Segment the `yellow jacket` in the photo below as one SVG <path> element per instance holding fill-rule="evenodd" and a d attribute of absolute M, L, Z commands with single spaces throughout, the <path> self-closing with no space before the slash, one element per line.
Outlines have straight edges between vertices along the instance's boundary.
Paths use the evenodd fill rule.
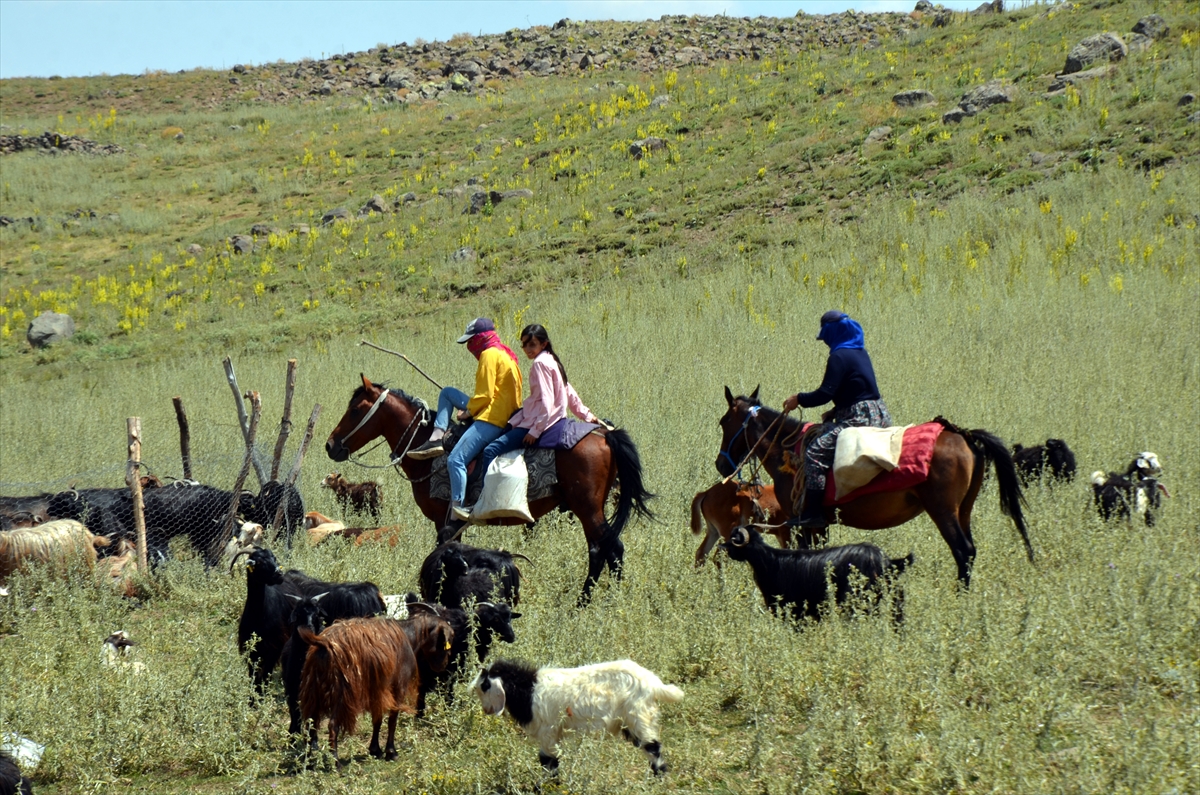
<path fill-rule="evenodd" d="M 479 356 L 474 394 L 468 402 L 467 410 L 478 420 L 504 428 L 513 413 L 521 407 L 522 379 L 520 370 L 510 356 L 501 348 L 487 348 Z"/>

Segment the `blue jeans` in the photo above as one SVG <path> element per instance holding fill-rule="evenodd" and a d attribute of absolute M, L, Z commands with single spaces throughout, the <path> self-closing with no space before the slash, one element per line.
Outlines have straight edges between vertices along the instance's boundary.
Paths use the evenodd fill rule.
<path fill-rule="evenodd" d="M 465 497 L 467 477 L 467 464 L 486 447 L 504 432 L 504 428 L 477 420 L 461 436 L 447 458 L 447 465 L 450 482 L 451 499 L 461 505 Z M 444 395 L 447 389 L 443 389 Z"/>
<path fill-rule="evenodd" d="M 454 387 L 443 387 L 439 393 L 435 427 L 444 431 L 449 428 L 453 409 L 465 410 L 470 399 L 467 394 Z"/>
<path fill-rule="evenodd" d="M 482 472 L 486 475 L 487 467 L 495 458 L 508 452 L 522 448 L 524 438 L 529 429 L 519 428 L 513 428 L 504 432 L 484 448 L 479 463 L 482 468 Z"/>

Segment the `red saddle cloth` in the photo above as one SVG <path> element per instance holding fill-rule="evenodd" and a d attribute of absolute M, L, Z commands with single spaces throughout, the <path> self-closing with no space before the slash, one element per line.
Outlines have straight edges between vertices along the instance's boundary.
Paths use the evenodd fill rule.
<path fill-rule="evenodd" d="M 899 462 L 896 468 L 889 472 L 882 472 L 867 484 L 847 494 L 840 500 L 835 499 L 836 487 L 833 477 L 827 478 L 825 506 L 839 505 L 873 493 L 904 490 L 927 480 L 936 441 L 945 428 L 940 422 L 929 422 L 908 428 L 905 432 Z"/>

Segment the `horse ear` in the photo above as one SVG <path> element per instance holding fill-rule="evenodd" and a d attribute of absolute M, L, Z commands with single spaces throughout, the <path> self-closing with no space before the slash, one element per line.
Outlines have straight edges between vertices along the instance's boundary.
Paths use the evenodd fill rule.
<path fill-rule="evenodd" d="M 734 398 L 728 386 L 725 386 L 725 396 L 728 404 L 731 408 L 734 402 Z"/>
<path fill-rule="evenodd" d="M 361 376 L 363 386 L 369 389 L 374 385 L 366 378 L 364 374 L 360 372 L 360 378 Z"/>
<path fill-rule="evenodd" d="M 757 385 L 749 397 L 751 401 L 757 401 L 758 399 L 759 390 L 761 385 Z"/>

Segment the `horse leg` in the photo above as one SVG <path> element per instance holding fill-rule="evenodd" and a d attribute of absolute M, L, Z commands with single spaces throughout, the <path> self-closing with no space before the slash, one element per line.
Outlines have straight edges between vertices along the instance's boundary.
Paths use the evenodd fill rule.
<path fill-rule="evenodd" d="M 599 548 L 589 546 L 589 567 L 581 595 L 578 600 L 577 606 L 581 608 L 586 606 L 590 603 L 592 590 L 603 570 L 605 560 Z"/>
<path fill-rule="evenodd" d="M 695 565 L 698 567 L 704 564 L 709 554 L 715 545 L 719 536 L 717 528 L 705 517 L 706 530 L 706 534 L 695 554 Z"/>
<path fill-rule="evenodd" d="M 619 537 L 611 540 L 607 546 L 604 553 L 604 559 L 607 566 L 612 577 L 619 581 L 621 580 L 623 571 L 623 564 L 624 546 Z"/>
<path fill-rule="evenodd" d="M 951 551 L 956 563 L 959 580 L 966 589 L 970 584 L 970 573 L 977 552 L 969 534 L 960 523 L 957 510 L 948 506 L 928 506 L 927 510 Z"/>

